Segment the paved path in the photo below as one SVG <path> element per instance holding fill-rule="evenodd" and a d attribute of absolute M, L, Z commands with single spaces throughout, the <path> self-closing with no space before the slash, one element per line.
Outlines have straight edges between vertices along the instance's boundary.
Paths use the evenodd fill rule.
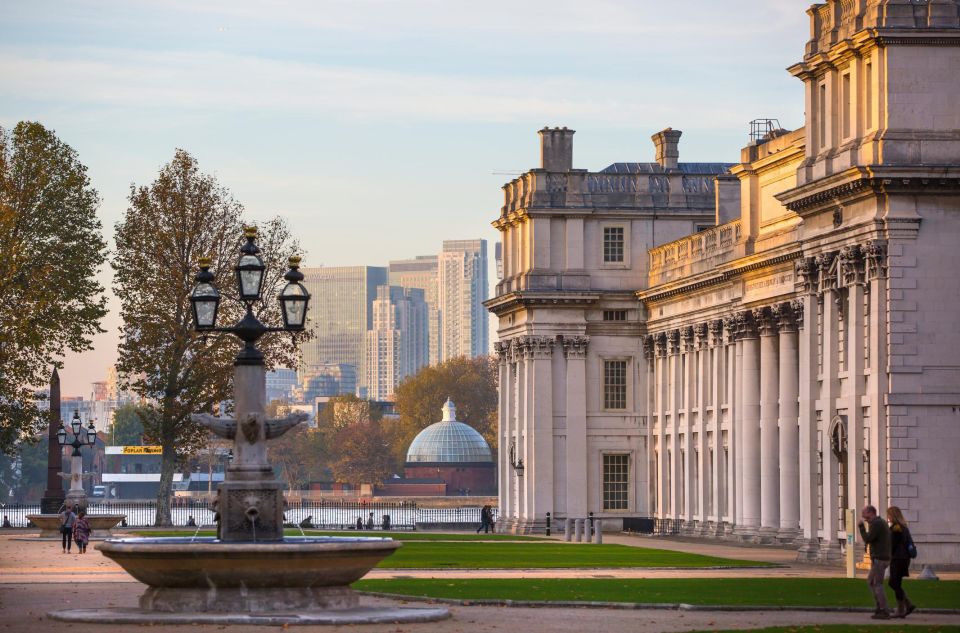
<path fill-rule="evenodd" d="M 0 633 L 31 633 L 68 627 L 71 633 L 100 633 L 127 630 L 123 625 L 65 625 L 45 619 L 46 612 L 56 608 L 105 607 L 135 607 L 144 587 L 91 547 L 86 555 L 62 554 L 57 543 L 16 540 L 23 533 L 0 535 Z M 555 633 L 582 633 L 586 630 L 601 630 L 605 632 L 679 631 L 759 628 L 776 624 L 786 625 L 840 623 L 861 624 L 872 623 L 864 613 L 758 612 L 718 612 L 565 608 L 514 608 L 474 606 L 452 606 L 453 619 L 438 623 L 409 625 L 350 626 L 349 632 L 388 631 L 399 633 L 458 633 L 482 629 L 486 633 Z M 368 578 L 407 577 L 527 577 L 628 578 L 748 576 L 837 576 L 837 569 L 792 565 L 776 570 L 647 570 L 619 569 L 531 570 L 374 570 Z M 785 563 L 790 552 L 752 548 L 611 536 L 605 542 L 622 542 L 628 545 L 666 548 L 705 554 Z M 942 624 L 960 626 L 960 616 L 938 616 L 919 613 L 909 619 L 909 624 Z M 227 629 L 212 627 L 190 627 L 190 631 L 226 630 L 232 633 L 263 631 L 261 627 L 232 626 Z M 151 626 L 158 633 L 184 633 L 185 627 Z M 339 631 L 348 627 L 297 627 L 297 631 Z M 365 597 L 364 604 L 389 605 L 397 602 L 379 598 Z"/>

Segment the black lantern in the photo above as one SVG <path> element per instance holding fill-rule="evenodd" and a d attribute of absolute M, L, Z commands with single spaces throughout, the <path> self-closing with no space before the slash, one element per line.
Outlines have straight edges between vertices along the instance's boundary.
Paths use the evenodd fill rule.
<path fill-rule="evenodd" d="M 301 282 L 305 276 L 299 271 L 300 257 L 294 256 L 288 259 L 289 270 L 284 277 L 288 282 L 279 295 L 284 326 L 287 330 L 303 330 L 305 323 L 305 319 L 310 295 Z"/>
<path fill-rule="evenodd" d="M 90 420 L 87 427 L 86 432 L 86 438 L 87 444 L 91 447 L 95 445 L 97 436 L 97 432 L 94 424 L 94 420 Z"/>
<path fill-rule="evenodd" d="M 220 298 L 220 294 L 213 283 L 215 276 L 209 270 L 211 263 L 210 258 L 203 257 L 199 261 L 200 270 L 195 277 L 197 284 L 191 294 L 190 299 L 195 323 L 198 330 L 207 330 L 215 327 Z"/>
<path fill-rule="evenodd" d="M 60 446 L 64 446 L 66 443 L 66 438 L 67 432 L 65 427 L 62 423 L 61 426 L 57 432 L 57 439 Z"/>
<path fill-rule="evenodd" d="M 509 450 L 509 457 L 510 463 L 515 472 L 517 477 L 523 477 L 525 467 L 522 458 L 518 459 L 516 457 L 516 445 L 515 440 L 511 440 L 511 444 Z"/>
<path fill-rule="evenodd" d="M 71 421 L 71 425 L 74 436 L 79 436 L 82 426 L 82 422 L 80 418 L 79 411 L 75 411 L 73 417 Z"/>
<path fill-rule="evenodd" d="M 259 255 L 259 249 L 255 243 L 257 232 L 256 227 L 245 227 L 244 232 L 247 241 L 241 248 L 241 256 L 236 267 L 240 299 L 250 302 L 259 300 L 264 274 L 265 266 Z"/>

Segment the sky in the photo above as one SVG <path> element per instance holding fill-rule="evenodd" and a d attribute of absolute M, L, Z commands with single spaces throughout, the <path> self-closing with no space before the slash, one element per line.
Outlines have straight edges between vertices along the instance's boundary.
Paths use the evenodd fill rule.
<path fill-rule="evenodd" d="M 502 203 L 501 184 L 540 162 L 537 130 L 547 125 L 575 128 L 574 167 L 596 170 L 617 161 L 653 161 L 651 134 L 667 126 L 682 130 L 680 161 L 737 161 L 753 118 L 776 118 L 789 130 L 803 125 L 802 84 L 783 69 L 800 60 L 808 34 L 807 2 L 726 0 L 529 0 L 340 0 L 248 2 L 239 0 L 0 1 L 0 126 L 9 128 L 21 120 L 38 120 L 78 152 L 102 201 L 99 212 L 108 240 L 125 212 L 131 184 L 148 185 L 179 147 L 188 151 L 244 204 L 251 219 L 285 216 L 305 248 L 305 265 L 386 265 L 388 260 L 439 252 L 443 239 L 487 238 L 491 257 L 498 233 L 490 226 Z M 85 396 L 116 359 L 118 307 L 111 295 L 105 334 L 93 339 L 94 351 L 67 355 L 61 375 L 64 395 Z M 109 289 L 110 272 L 104 269 L 100 278 Z"/>

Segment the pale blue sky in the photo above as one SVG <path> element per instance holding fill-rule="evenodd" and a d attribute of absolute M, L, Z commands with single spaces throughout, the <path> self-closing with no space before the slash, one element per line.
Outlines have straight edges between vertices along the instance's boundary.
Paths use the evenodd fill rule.
<path fill-rule="evenodd" d="M 307 265 L 383 265 L 390 259 L 437 252 L 443 239 L 486 238 L 493 243 L 498 235 L 489 225 L 501 203 L 504 174 L 537 166 L 537 128 L 562 124 L 575 129 L 574 166 L 594 170 L 616 161 L 645 161 L 654 158 L 649 134 L 668 126 L 683 130 L 681 161 L 737 161 L 752 118 L 775 117 L 790 129 L 803 123 L 801 83 L 783 70 L 800 59 L 807 36 L 806 2 L 791 0 L 526 1 L 376 0 L 242 2 L 238 1 L 68 2 L 0 0 L 0 125 L 8 127 L 25 118 L 42 122 L 77 150 L 103 200 L 100 213 L 109 235 L 125 209 L 129 183 L 148 184 L 178 146 L 188 150 L 257 217 L 285 215 L 307 248 Z M 115 358 L 117 318 L 115 312 L 104 322 L 110 333 L 95 340 L 96 352 L 66 359 L 64 394 L 82 396 Z"/>

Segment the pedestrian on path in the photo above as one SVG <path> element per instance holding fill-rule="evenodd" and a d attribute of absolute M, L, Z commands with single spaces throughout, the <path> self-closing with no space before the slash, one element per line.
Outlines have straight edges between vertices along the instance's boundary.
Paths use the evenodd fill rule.
<path fill-rule="evenodd" d="M 479 533 L 481 529 L 483 530 L 486 535 L 493 527 L 492 512 L 492 508 L 489 504 L 482 507 L 480 514 L 480 525 L 475 532 Z"/>
<path fill-rule="evenodd" d="M 67 507 L 59 514 L 60 522 L 60 528 L 62 539 L 62 549 L 63 553 L 67 553 L 71 552 L 73 529 L 77 516 L 71 508 Z"/>
<path fill-rule="evenodd" d="M 73 537 L 76 542 L 78 549 L 78 553 L 82 554 L 86 554 L 87 545 L 89 541 L 91 529 L 85 510 L 80 510 L 73 527 Z"/>
<path fill-rule="evenodd" d="M 890 614 L 883 584 L 885 572 L 890 564 L 891 552 L 891 542 L 890 529 L 884 519 L 878 516 L 876 508 L 870 504 L 862 509 L 861 515 L 862 521 L 858 527 L 863 542 L 870 547 L 871 568 L 868 574 L 867 581 L 875 599 L 876 607 L 871 619 L 890 619 Z"/>
<path fill-rule="evenodd" d="M 918 554 L 906 521 L 900 508 L 896 506 L 892 506 L 887 509 L 886 515 L 890 525 L 891 539 L 891 559 L 889 581 L 889 586 L 894 592 L 897 602 L 897 609 L 893 617 L 904 618 L 917 608 L 908 598 L 902 587 L 902 579 L 909 576 L 910 560 Z"/>

